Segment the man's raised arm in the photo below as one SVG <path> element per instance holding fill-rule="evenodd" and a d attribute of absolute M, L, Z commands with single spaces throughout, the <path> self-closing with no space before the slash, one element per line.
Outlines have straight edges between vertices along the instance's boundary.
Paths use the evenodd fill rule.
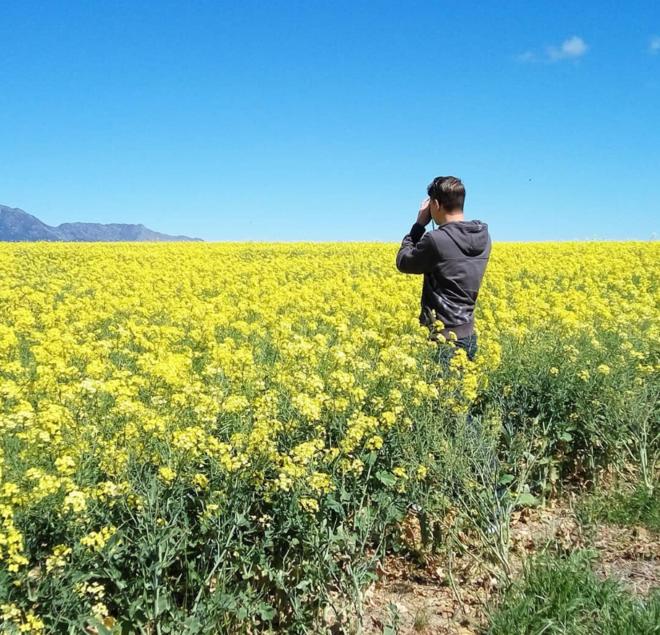
<path fill-rule="evenodd" d="M 431 271 L 438 259 L 438 255 L 436 247 L 429 233 L 425 233 L 425 227 L 416 221 L 410 231 L 403 239 L 398 253 L 396 259 L 396 265 L 398 270 L 404 273 L 419 274 Z"/>

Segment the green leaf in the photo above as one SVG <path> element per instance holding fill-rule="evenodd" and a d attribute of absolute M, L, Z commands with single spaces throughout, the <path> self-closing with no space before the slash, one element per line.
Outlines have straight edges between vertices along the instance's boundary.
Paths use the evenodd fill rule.
<path fill-rule="evenodd" d="M 378 457 L 378 452 L 374 451 L 373 451 L 368 454 L 367 455 L 364 461 L 365 465 L 371 467 L 369 466 L 373 466 L 376 461 Z"/>
<path fill-rule="evenodd" d="M 380 470 L 375 475 L 378 480 L 385 485 L 389 487 L 395 485 L 396 481 L 396 477 L 391 473 L 386 471 Z"/>
<path fill-rule="evenodd" d="M 517 500 L 517 504 L 520 505 L 529 507 L 530 506 L 534 506 L 538 505 L 540 501 L 534 496 L 528 492 L 524 492 L 520 494 Z"/>
<path fill-rule="evenodd" d="M 162 595 L 158 597 L 155 606 L 154 615 L 157 616 L 167 610 L 169 606 L 169 599 L 167 595 Z"/>
<path fill-rule="evenodd" d="M 259 613 L 262 620 L 267 621 L 271 620 L 275 615 L 276 612 L 274 608 L 269 605 L 262 605 L 259 610 Z"/>
<path fill-rule="evenodd" d="M 345 512 L 343 506 L 331 496 L 327 496 L 325 500 L 325 505 L 330 509 L 337 513 L 341 518 L 345 517 Z"/>

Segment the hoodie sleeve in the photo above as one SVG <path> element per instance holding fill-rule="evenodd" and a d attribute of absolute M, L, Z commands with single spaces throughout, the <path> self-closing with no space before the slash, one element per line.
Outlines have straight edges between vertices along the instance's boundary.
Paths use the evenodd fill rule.
<path fill-rule="evenodd" d="M 424 226 L 414 222 L 410 232 L 403 239 L 396 260 L 397 269 L 403 273 L 418 274 L 430 272 L 438 260 L 438 254 L 434 243 L 429 234 L 425 232 Z"/>

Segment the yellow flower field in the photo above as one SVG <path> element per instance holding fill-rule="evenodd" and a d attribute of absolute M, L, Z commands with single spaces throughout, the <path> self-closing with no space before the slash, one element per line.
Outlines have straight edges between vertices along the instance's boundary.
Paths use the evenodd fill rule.
<path fill-rule="evenodd" d="M 377 509 L 385 492 L 391 502 L 435 484 L 443 450 L 434 442 L 407 445 L 435 421 L 452 422 L 472 409 L 495 434 L 507 421 L 523 430 L 522 411 L 562 428 L 546 447 L 559 469 L 597 447 L 590 464 L 614 460 L 602 425 L 587 418 L 626 393 L 629 401 L 658 382 L 660 245 L 654 242 L 495 244 L 477 305 L 478 352 L 474 364 L 457 350 L 446 373 L 437 362 L 438 349 L 418 322 L 421 277 L 398 273 L 394 264 L 397 245 L 378 243 L 146 244 L 0 243 L 0 616 L 22 632 L 90 625 L 118 632 L 122 624 L 187 623 L 188 632 L 229 632 L 240 623 L 250 632 L 306 619 L 304 602 L 280 597 L 289 578 L 300 595 L 313 590 L 303 584 L 307 575 L 328 586 L 320 565 L 312 573 L 307 555 L 296 560 L 277 540 L 292 543 L 298 522 L 301 545 L 317 528 L 357 522 L 366 495 Z M 555 420 L 543 409 L 548 402 L 564 414 Z M 153 555 L 160 564 L 142 575 Z M 545 396 L 524 403 L 531 393 Z"/>

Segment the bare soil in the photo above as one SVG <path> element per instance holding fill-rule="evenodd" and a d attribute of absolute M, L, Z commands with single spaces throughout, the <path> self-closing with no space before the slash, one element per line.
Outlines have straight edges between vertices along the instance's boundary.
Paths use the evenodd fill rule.
<path fill-rule="evenodd" d="M 493 568 L 474 556 L 476 549 L 470 549 L 470 537 L 465 537 L 465 549 L 450 560 L 448 554 L 435 555 L 422 551 L 417 517 L 411 515 L 404 525 L 403 533 L 410 550 L 407 555 L 388 555 L 382 564 L 379 578 L 366 593 L 362 631 L 366 635 L 400 633 L 468 635 L 482 632 L 487 623 L 487 610 L 502 583 L 492 572 Z M 569 506 L 563 505 L 541 509 L 525 509 L 514 513 L 510 533 L 510 562 L 513 578 L 520 572 L 524 558 L 549 546 L 569 551 L 585 547 L 596 549 L 599 554 L 595 571 L 598 575 L 616 578 L 626 587 L 635 593 L 645 596 L 652 588 L 660 586 L 660 536 L 640 527 L 627 528 L 608 525 L 595 525 L 584 531 Z"/>

